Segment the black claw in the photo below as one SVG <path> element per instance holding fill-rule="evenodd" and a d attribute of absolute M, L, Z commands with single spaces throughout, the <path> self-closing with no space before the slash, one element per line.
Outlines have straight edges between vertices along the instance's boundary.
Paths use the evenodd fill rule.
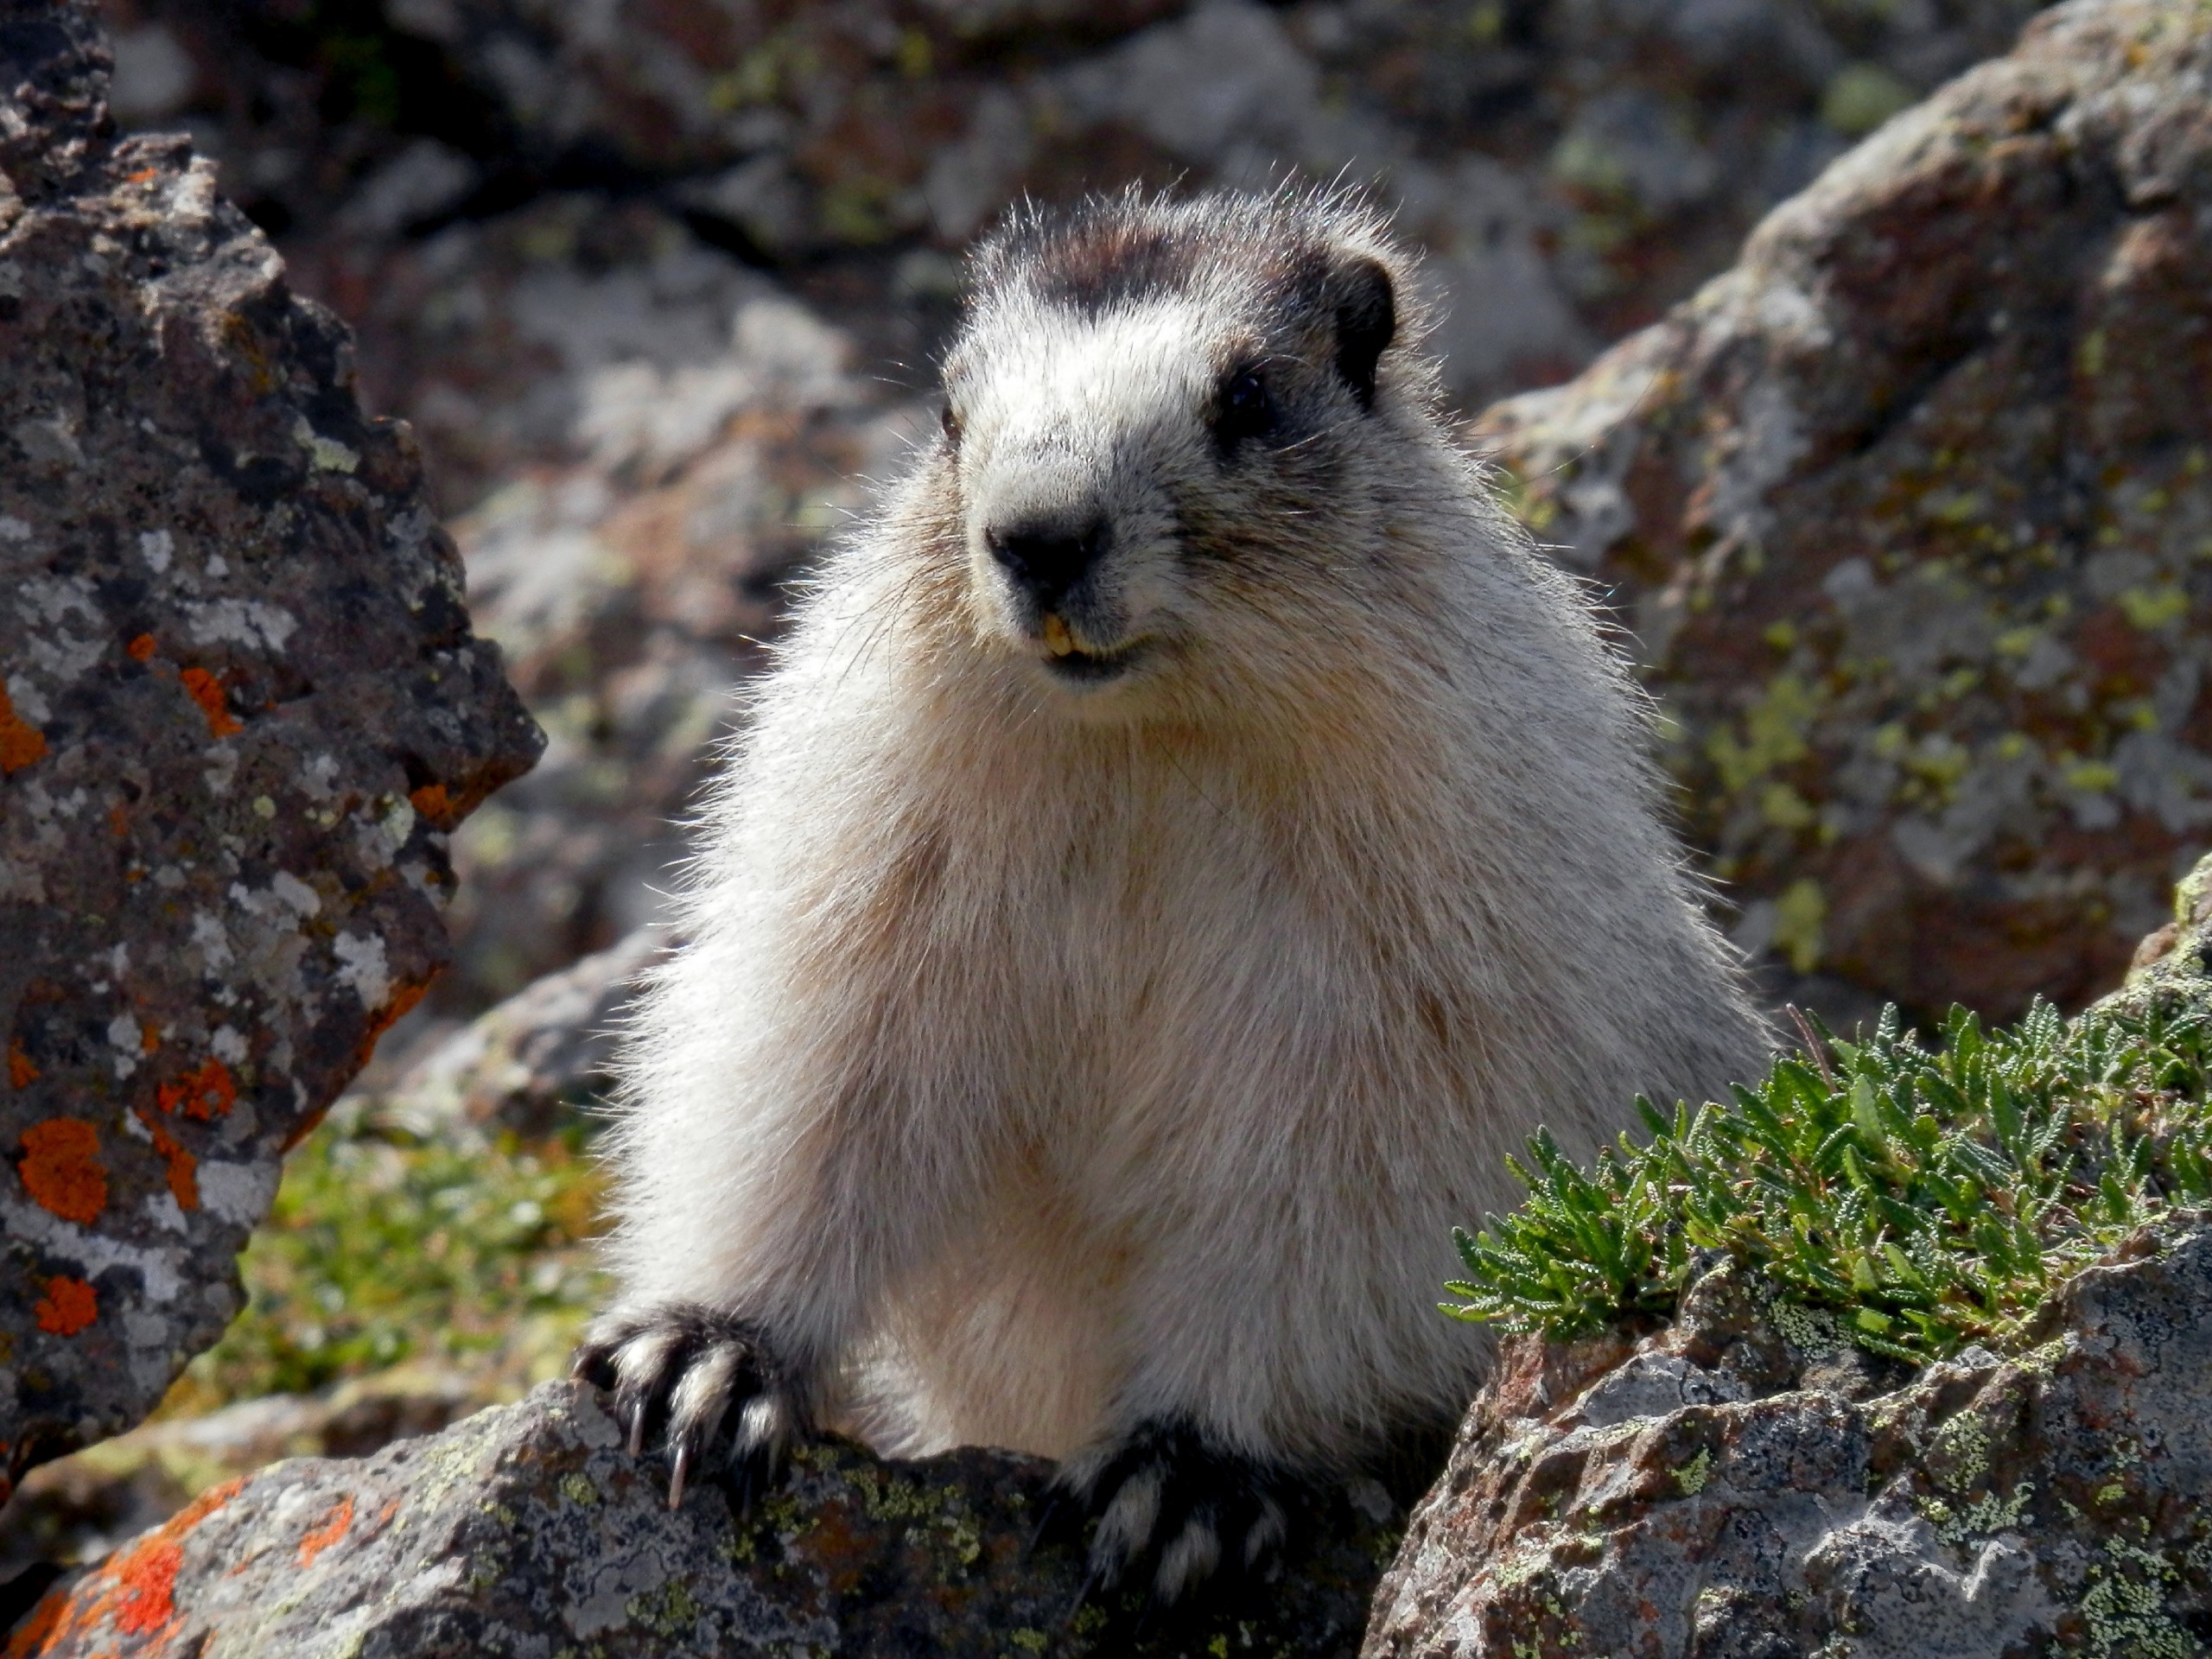
<path fill-rule="evenodd" d="M 613 1393 L 612 1411 L 634 1456 L 662 1445 L 671 1456 L 670 1503 L 677 1509 L 695 1471 L 707 1465 L 711 1449 L 728 1440 L 746 1404 L 765 1395 L 776 1397 L 779 1419 L 795 1433 L 804 1432 L 808 1419 L 789 1371 L 758 1328 L 747 1321 L 695 1305 L 677 1305 L 608 1320 L 580 1344 L 572 1373 Z M 781 1445 L 751 1447 L 733 1459 L 744 1471 L 734 1486 L 741 1509 L 780 1466 Z M 688 1377 L 692 1379 L 681 1420 L 674 1413 L 677 1395 Z"/>
<path fill-rule="evenodd" d="M 1296 1482 L 1292 1475 L 1223 1448 L 1187 1421 L 1150 1421 L 1138 1425 L 1099 1463 L 1089 1459 L 1069 1476 L 1067 1493 L 1090 1517 L 1104 1519 L 1121 1495 L 1148 1484 L 1157 1492 L 1149 1522 L 1138 1535 L 1127 1535 L 1127 1512 L 1093 1535 L 1088 1574 L 1070 1616 L 1087 1600 L 1128 1580 L 1149 1585 L 1148 1608 L 1161 1609 L 1183 1599 L 1202 1582 L 1225 1583 L 1260 1577 L 1271 1567 L 1287 1531 L 1281 1497 Z M 1169 1570 L 1168 1554 L 1188 1533 L 1194 1541 L 1211 1535 L 1212 1548 Z"/>
<path fill-rule="evenodd" d="M 1025 1556 L 1033 1555 L 1040 1548 L 1060 1544 L 1072 1545 L 1079 1542 L 1085 1516 L 1083 1503 L 1072 1491 L 1056 1484 L 1047 1491 L 1025 1548 Z"/>

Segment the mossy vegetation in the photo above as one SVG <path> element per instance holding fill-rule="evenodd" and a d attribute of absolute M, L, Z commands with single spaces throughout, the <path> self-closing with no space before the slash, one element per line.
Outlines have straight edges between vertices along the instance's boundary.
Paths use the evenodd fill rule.
<path fill-rule="evenodd" d="M 539 1142 L 454 1130 L 424 1135 L 360 1113 L 340 1114 L 289 1156 L 274 1209 L 240 1260 L 249 1304 L 216 1347 L 195 1359 L 165 1405 L 165 1414 L 191 1414 L 267 1393 L 306 1391 L 409 1360 L 446 1365 L 483 1377 L 493 1392 L 517 1392 L 557 1370 L 604 1290 L 588 1250 L 603 1179 L 576 1128 Z"/>
<path fill-rule="evenodd" d="M 1893 1007 L 1871 1037 L 1853 1043 L 1808 1027 L 1807 1048 L 1778 1059 L 1758 1087 L 1737 1087 L 1730 1102 L 1662 1114 L 1639 1100 L 1649 1141 L 1622 1140 L 1584 1168 L 1541 1135 L 1514 1171 L 1530 1190 L 1521 1208 L 1458 1238 L 1467 1276 L 1448 1286 L 1452 1316 L 1568 1338 L 1626 1317 L 1668 1315 L 1697 1268 L 1723 1252 L 1770 1275 L 1790 1300 L 1834 1313 L 1840 1328 L 1867 1350 L 1919 1363 L 1974 1342 L 2005 1349 L 2052 1287 L 2159 1213 L 2212 1201 L 2212 1113 L 2206 1102 L 2212 1022 L 2202 1010 L 2166 998 L 2093 1009 L 2069 1021 L 2042 1002 L 2015 1027 L 1987 1031 L 1974 1014 L 1955 1007 L 1936 1047 L 1904 1031 Z"/>

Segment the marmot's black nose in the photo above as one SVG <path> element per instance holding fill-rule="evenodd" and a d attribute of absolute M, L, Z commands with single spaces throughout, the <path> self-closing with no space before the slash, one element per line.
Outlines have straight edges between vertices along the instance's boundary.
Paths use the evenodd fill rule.
<path fill-rule="evenodd" d="M 1075 525 L 1065 521 L 1034 521 L 988 528 L 983 537 L 992 555 L 1016 582 L 1045 609 L 1051 609 L 1095 564 L 1105 549 L 1109 535 L 1104 522 L 1095 520 Z"/>

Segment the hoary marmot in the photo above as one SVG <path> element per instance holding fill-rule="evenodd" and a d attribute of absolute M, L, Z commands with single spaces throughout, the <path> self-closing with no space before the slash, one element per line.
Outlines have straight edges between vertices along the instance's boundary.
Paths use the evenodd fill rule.
<path fill-rule="evenodd" d="M 1759 1064 L 1763 1030 L 1656 808 L 1643 706 L 1579 594 L 1504 513 L 1441 416 L 1435 367 L 1417 351 L 1410 258 L 1357 201 L 1287 194 L 1096 201 L 1064 218 L 1020 213 L 973 256 L 969 307 L 944 366 L 944 426 L 806 598 L 708 810 L 678 951 L 647 991 L 629 1044 L 616 1140 L 619 1300 L 579 1354 L 644 1444 L 666 1434 L 680 1487 L 713 1449 L 750 1482 L 794 1434 L 834 1411 L 901 1453 L 981 1443 L 1062 1458 L 1065 1486 L 1095 1515 L 1094 1576 L 1147 1575 L 1160 1597 L 1264 1556 L 1281 1537 L 1281 1483 L 1354 1468 L 1402 1433 L 1453 1422 L 1478 1381 L 1484 1346 L 1435 1306 L 1457 1264 L 1450 1231 L 1516 1199 L 1504 1158 L 1541 1124 L 1581 1155 L 1628 1120 L 1633 1095 L 1704 1100 Z"/>

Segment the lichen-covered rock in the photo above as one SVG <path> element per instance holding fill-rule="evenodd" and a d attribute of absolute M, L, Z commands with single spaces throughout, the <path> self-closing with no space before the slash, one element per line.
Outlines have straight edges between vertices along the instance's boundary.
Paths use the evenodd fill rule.
<path fill-rule="evenodd" d="M 1978 68 L 1890 124 L 1758 227 L 1736 268 L 1562 388 L 1504 403 L 1481 423 L 1521 482 L 1524 516 L 1616 596 L 1676 732 L 1671 752 L 1695 835 L 1743 906 L 1742 942 L 1929 1011 L 1953 999 L 2008 1017 L 2037 992 L 2075 1001 L 2113 977 L 2212 827 L 2212 12 L 2147 0 L 2078 0 L 2037 20 L 2012 55 Z"/>
<path fill-rule="evenodd" d="M 541 741 L 487 647 L 470 636 L 458 562 L 425 503 L 419 459 L 404 427 L 365 417 L 351 390 L 348 336 L 333 316 L 290 294 L 267 242 L 215 194 L 212 170 L 180 139 L 118 140 L 102 104 L 106 63 L 87 1 L 22 0 L 0 15 L 0 1468 L 6 1474 L 135 1423 L 238 1309 L 234 1256 L 275 1193 L 282 1152 L 309 1128 L 445 959 L 446 835 L 489 791 L 529 767 Z"/>
<path fill-rule="evenodd" d="M 1416 1510 L 1400 1554 L 1378 1590 L 1363 1659 L 1821 1655 L 1823 1659 L 1994 1659 L 2034 1652 L 2195 1656 L 2212 1641 L 2212 1218 L 2195 1213 L 2136 1235 L 2112 1262 L 2082 1273 L 2052 1300 L 2018 1359 L 1970 1349 L 1914 1376 L 1848 1346 L 1828 1316 L 1783 1304 L 1733 1269 L 1717 1270 L 1691 1291 L 1674 1326 L 1637 1344 L 1617 1334 L 1567 1347 L 1516 1338 L 1478 1401 L 1445 1476 Z"/>
<path fill-rule="evenodd" d="M 669 1512 L 664 1462 L 629 1457 L 597 1393 L 580 1383 L 557 1383 L 432 1437 L 400 1443 L 364 1461 L 294 1460 L 208 1491 L 168 1522 L 51 1592 L 15 1633 L 10 1659 L 195 1654 L 205 1659 L 280 1654 L 302 1659 L 476 1659 L 564 1653 L 703 1659 L 708 1656 L 1128 1656 L 1262 1655 L 1305 1659 L 1355 1652 L 1387 1532 L 1338 1497 L 1303 1517 L 1323 1529 L 1280 1584 L 1193 1620 L 1135 1630 L 1122 1609 L 1084 1600 L 1081 1553 L 1062 1542 L 1035 1543 L 1052 1465 L 1003 1452 L 970 1449 L 921 1462 L 881 1462 L 842 1442 L 814 1442 L 748 1518 L 734 1521 L 723 1491 L 700 1485 Z"/>

